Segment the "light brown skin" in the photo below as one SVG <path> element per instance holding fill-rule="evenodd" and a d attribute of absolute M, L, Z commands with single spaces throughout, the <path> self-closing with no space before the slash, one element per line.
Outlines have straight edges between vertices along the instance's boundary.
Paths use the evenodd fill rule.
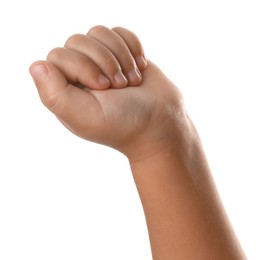
<path fill-rule="evenodd" d="M 145 213 L 153 256 L 154 260 L 217 259 L 246 259 L 224 210 L 209 169 L 197 132 L 185 110 L 181 93 L 171 81 L 150 61 L 145 58 L 143 49 L 139 40 L 132 32 L 120 27 L 109 29 L 103 26 L 95 26 L 85 35 L 75 35 L 70 37 L 63 48 L 56 48 L 50 52 L 46 61 L 37 61 L 31 65 L 30 70 L 43 104 L 73 133 L 85 139 L 107 145 L 120 151 L 128 158 Z"/>

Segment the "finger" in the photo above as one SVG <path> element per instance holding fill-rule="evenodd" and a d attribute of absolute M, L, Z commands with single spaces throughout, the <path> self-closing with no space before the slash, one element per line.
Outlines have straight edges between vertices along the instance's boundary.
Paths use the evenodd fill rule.
<path fill-rule="evenodd" d="M 108 78 L 103 75 L 103 73 L 95 63 L 88 57 L 80 53 L 70 49 L 64 48 L 54 48 L 48 55 L 47 60 L 56 66 L 66 77 L 68 81 L 74 84 L 80 83 L 81 84 L 92 89 L 106 89 L 110 86 L 110 82 Z"/>
<path fill-rule="evenodd" d="M 45 106 L 51 110 L 53 110 L 63 95 L 64 91 L 69 86 L 67 80 L 63 74 L 50 63 L 43 61 L 37 61 L 31 65 L 29 71 L 32 76 L 42 102 Z"/>
<path fill-rule="evenodd" d="M 99 41 L 107 47 L 115 56 L 119 62 L 120 65 L 124 74 L 128 80 L 129 85 L 137 85 L 141 83 L 141 74 L 138 68 L 133 56 L 130 51 L 126 43 L 122 37 L 118 34 L 112 30 L 104 26 L 95 26 L 89 30 L 87 35 Z"/>
<path fill-rule="evenodd" d="M 96 138 L 95 134 L 91 132 L 94 128 L 98 134 L 101 130 L 98 128 L 102 127 L 103 110 L 95 97 L 87 92 L 68 83 L 65 77 L 52 63 L 43 61 L 37 61 L 30 66 L 30 72 L 37 88 L 41 99 L 44 105 L 56 115 L 60 121 L 67 125 L 69 129 L 75 133 L 83 133 L 83 137 L 87 139 Z M 90 114 L 94 115 L 93 119 L 87 115 Z"/>
<path fill-rule="evenodd" d="M 100 68 L 103 73 L 110 81 L 112 87 L 121 88 L 127 86 L 127 78 L 123 75 L 120 64 L 114 55 L 106 46 L 95 39 L 85 35 L 77 34 L 70 37 L 67 41 L 65 45 L 66 48 L 79 52 L 88 57 Z"/>
<path fill-rule="evenodd" d="M 147 64 L 147 61 L 145 57 L 144 50 L 140 41 L 138 37 L 132 32 L 127 29 L 120 27 L 116 27 L 112 28 L 112 30 L 122 37 L 125 42 L 134 58 L 140 71 L 142 71 L 146 68 Z"/>

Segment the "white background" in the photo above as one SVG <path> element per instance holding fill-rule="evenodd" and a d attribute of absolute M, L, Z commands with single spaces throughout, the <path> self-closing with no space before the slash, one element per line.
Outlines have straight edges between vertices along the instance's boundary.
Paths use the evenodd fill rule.
<path fill-rule="evenodd" d="M 279 1 L 262 0 L 209 1 L 205 0 L 189 1 L 132 1 L 128 0 L 72 1 L 52 1 L 13 0 L 0 2 L 0 71 L 1 75 L 0 96 L 0 260 L 21 259 L 68 259 L 132 259 L 136 260 L 151 259 L 144 217 L 126 158 L 112 149 L 84 141 L 69 133 L 41 103 L 28 72 L 29 64 L 38 59 L 43 59 L 52 48 L 63 45 L 68 36 L 75 33 L 86 33 L 91 26 L 102 24 L 110 27 L 118 25 L 129 28 L 139 36 L 145 48 L 147 57 L 159 65 L 183 92 L 188 110 L 199 131 L 217 185 L 231 221 L 249 259 L 280 259 L 279 243 L 280 221 L 280 165 L 280 101 L 280 12 Z"/>

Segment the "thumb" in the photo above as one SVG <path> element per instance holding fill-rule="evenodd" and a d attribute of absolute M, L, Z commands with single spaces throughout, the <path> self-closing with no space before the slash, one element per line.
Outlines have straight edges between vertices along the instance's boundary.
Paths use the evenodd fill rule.
<path fill-rule="evenodd" d="M 29 69 L 39 93 L 42 102 L 50 111 L 54 113 L 63 124 L 71 131 L 77 135 L 89 140 L 97 140 L 98 134 L 102 132 L 102 126 L 103 111 L 99 103 L 95 97 L 87 92 L 68 83 L 67 79 L 65 77 L 52 63 L 45 61 L 37 61 L 32 64 Z"/>
<path fill-rule="evenodd" d="M 68 84 L 68 83 L 65 77 L 52 63 L 45 61 L 36 61 L 30 66 L 29 70 L 32 77 L 39 93 L 42 102 L 45 106 L 51 110 L 55 107 L 60 98 Z"/>

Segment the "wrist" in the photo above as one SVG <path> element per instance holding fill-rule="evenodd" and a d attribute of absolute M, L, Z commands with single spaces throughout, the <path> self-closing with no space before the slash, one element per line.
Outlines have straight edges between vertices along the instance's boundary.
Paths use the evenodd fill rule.
<path fill-rule="evenodd" d="M 190 119 L 186 115 L 183 119 L 177 120 L 171 120 L 165 124 L 166 126 L 159 127 L 159 131 L 161 131 L 161 135 L 154 134 L 158 137 L 150 136 L 143 139 L 139 138 L 137 143 L 133 145 L 132 149 L 127 152 L 126 155 L 130 163 L 131 167 L 141 165 L 152 164 L 158 161 L 166 162 L 177 161 L 182 161 L 182 163 L 188 163 L 189 160 L 191 164 L 194 156 L 197 158 L 204 154 L 203 153 L 199 137 L 195 128 Z M 163 127 L 164 129 L 169 128 L 168 131 L 163 131 Z"/>

